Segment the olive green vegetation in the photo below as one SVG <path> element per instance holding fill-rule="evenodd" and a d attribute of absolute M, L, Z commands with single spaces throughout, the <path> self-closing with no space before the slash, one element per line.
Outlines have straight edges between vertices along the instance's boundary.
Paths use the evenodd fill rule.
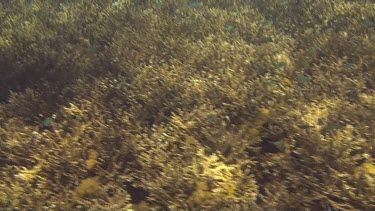
<path fill-rule="evenodd" d="M 0 210 L 284 210 L 375 210 L 375 3 L 362 0 L 201 0 L 95 0 L 87 1 L 5 0 L 0 5 Z"/>

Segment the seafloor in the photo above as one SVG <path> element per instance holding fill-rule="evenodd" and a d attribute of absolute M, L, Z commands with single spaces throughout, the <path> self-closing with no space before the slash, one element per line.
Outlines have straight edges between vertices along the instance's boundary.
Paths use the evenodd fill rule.
<path fill-rule="evenodd" d="M 375 210 L 375 2 L 370 0 L 16 0 L 0 0 L 0 210 L 113 211 L 181 210 L 206 211 L 226 210 L 231 211 L 284 211 L 301 210 L 326 211 Z"/>

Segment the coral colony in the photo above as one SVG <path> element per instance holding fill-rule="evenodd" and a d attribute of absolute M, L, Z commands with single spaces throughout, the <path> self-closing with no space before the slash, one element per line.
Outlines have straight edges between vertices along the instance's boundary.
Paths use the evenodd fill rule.
<path fill-rule="evenodd" d="M 278 211 L 301 210 L 326 211 L 372 211 L 375 207 L 375 3 L 368 0 L 116 0 L 2 0 L 0 7 L 0 210 L 103 211 L 221 210 L 228 211 Z"/>

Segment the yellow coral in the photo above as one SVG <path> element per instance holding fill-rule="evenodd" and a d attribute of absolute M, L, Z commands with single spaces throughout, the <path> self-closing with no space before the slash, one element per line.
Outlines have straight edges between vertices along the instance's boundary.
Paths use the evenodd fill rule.
<path fill-rule="evenodd" d="M 375 165 L 371 163 L 363 163 L 359 168 L 359 170 L 365 174 L 369 174 L 370 175 L 375 176 Z"/>
<path fill-rule="evenodd" d="M 288 86 L 292 86 L 293 85 L 292 81 L 285 77 L 284 76 L 283 80 Z"/>
<path fill-rule="evenodd" d="M 270 110 L 266 108 L 260 108 L 259 110 L 259 114 L 257 119 L 255 121 L 255 126 L 258 127 L 265 123 L 268 119 L 270 115 Z"/>
<path fill-rule="evenodd" d="M 29 169 L 25 167 L 21 167 L 23 168 L 18 170 L 20 170 L 20 173 L 17 174 L 16 177 L 22 179 L 24 181 L 29 182 L 34 179 L 41 170 L 43 165 L 39 164 L 33 167 L 34 168 Z"/>
<path fill-rule="evenodd" d="M 199 181 L 197 182 L 196 183 L 196 189 L 192 194 L 190 198 L 190 200 L 194 201 L 198 201 L 202 202 L 210 199 L 211 197 L 212 199 L 212 194 L 210 193 L 209 188 L 207 182 Z"/>
<path fill-rule="evenodd" d="M 86 160 L 86 169 L 90 170 L 91 169 L 97 164 L 97 160 L 93 159 L 90 159 Z"/>
<path fill-rule="evenodd" d="M 208 157 L 202 157 L 205 159 L 201 163 L 202 171 L 198 173 L 205 178 L 211 178 L 215 185 L 212 189 L 212 192 L 217 193 L 222 193 L 228 195 L 233 195 L 235 191 L 236 187 L 236 181 L 234 172 L 238 169 L 239 165 L 227 165 L 224 163 L 219 161 L 219 159 L 217 155 L 214 154 Z M 202 183 L 198 183 L 200 188 L 196 191 L 204 191 L 202 187 L 206 187 Z M 203 156 L 203 150 L 198 151 L 198 155 Z M 197 168 L 197 164 L 194 164 L 196 171 L 198 174 Z"/>
<path fill-rule="evenodd" d="M 90 150 L 88 158 L 86 161 L 86 169 L 90 170 L 91 169 L 97 164 L 98 152 L 94 150 Z"/>
<path fill-rule="evenodd" d="M 100 188 L 100 184 L 98 180 L 98 177 L 91 177 L 89 178 L 83 179 L 78 187 L 75 188 L 74 192 L 79 196 L 81 196 L 93 194 Z"/>
<path fill-rule="evenodd" d="M 280 63 L 286 64 L 284 65 L 286 66 L 290 66 L 291 62 L 291 61 L 288 55 L 284 53 L 281 53 L 274 56 L 274 58 L 275 62 Z"/>

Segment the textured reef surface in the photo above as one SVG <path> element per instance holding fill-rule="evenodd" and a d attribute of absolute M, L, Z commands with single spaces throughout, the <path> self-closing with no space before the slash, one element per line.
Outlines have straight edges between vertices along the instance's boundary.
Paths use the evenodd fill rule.
<path fill-rule="evenodd" d="M 375 2 L 368 0 L 73 0 L 1 0 L 0 5 L 0 210 L 53 210 L 60 211 L 82 210 L 102 211 L 193 210 L 264 211 L 311 210 L 322 211 L 375 210 Z"/>

